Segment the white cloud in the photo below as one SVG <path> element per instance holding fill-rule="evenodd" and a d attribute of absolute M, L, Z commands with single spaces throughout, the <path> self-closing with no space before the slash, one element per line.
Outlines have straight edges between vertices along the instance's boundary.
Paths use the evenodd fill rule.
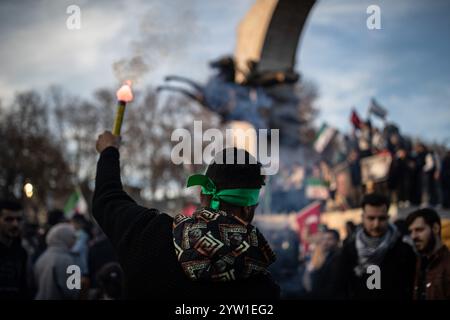
<path fill-rule="evenodd" d="M 164 43 L 151 43 L 144 49 L 150 54 L 154 51 L 167 51 L 166 55 L 158 57 L 155 67 L 143 80 L 143 85 L 160 83 L 165 74 L 178 73 L 204 82 L 211 72 L 207 64 L 209 60 L 234 51 L 237 24 L 255 0 L 241 0 L 205 2 L 200 0 L 187 3 L 183 0 L 166 2 L 137 0 L 123 1 L 78 1 L 82 11 L 82 29 L 78 31 L 67 31 L 65 24 L 67 16 L 65 9 L 72 1 L 32 1 L 32 6 L 10 1 L 5 5 L 1 3 L 0 27 L 7 32 L 0 33 L 0 69 L 0 96 L 3 100 L 13 95 L 14 90 L 34 89 L 41 90 L 51 84 L 60 84 L 76 94 L 87 95 L 99 87 L 116 85 L 111 63 L 133 54 L 132 43 L 141 39 L 140 26 L 143 19 L 149 19 L 154 32 L 164 35 L 165 28 L 170 28 L 170 35 L 165 40 L 169 43 L 163 48 Z M 420 70 L 416 66 L 426 60 L 415 51 L 404 47 L 400 54 L 392 48 L 402 34 L 401 29 L 404 17 L 421 10 L 415 5 L 428 6 L 417 1 L 404 0 L 392 1 L 385 0 L 377 1 L 382 9 L 382 19 L 386 19 L 388 28 L 382 33 L 368 33 L 365 27 L 366 9 L 372 0 L 321 0 L 316 3 L 303 34 L 299 49 L 297 67 L 305 77 L 317 83 L 321 94 L 318 105 L 321 109 L 321 118 L 342 129 L 349 126 L 348 116 L 353 105 L 364 115 L 371 96 L 376 96 L 382 104 L 401 111 L 391 113 L 405 123 L 405 129 L 430 135 L 442 136 L 443 123 L 449 119 L 448 106 L 433 109 L 435 113 L 422 114 L 424 107 L 450 101 L 448 87 L 418 91 L 413 95 L 403 89 L 405 82 L 418 84 L 421 80 L 404 79 L 404 74 L 412 75 L 405 68 L 411 66 L 412 70 Z M 174 8 L 189 12 L 190 21 L 186 21 L 184 15 L 175 12 Z M 403 88 L 396 93 L 381 93 L 390 87 Z M 426 120 L 430 129 L 422 129 Z M 436 83 L 437 79 L 426 79 L 430 83 Z"/>
<path fill-rule="evenodd" d="M 364 4 L 359 1 L 338 1 L 322 0 L 317 2 L 313 8 L 311 16 L 309 18 L 310 21 L 314 21 L 315 25 L 330 27 L 330 26 L 334 26 L 338 27 L 345 23 L 349 22 L 350 19 L 354 19 L 360 16 L 365 14 L 365 8 Z"/>
<path fill-rule="evenodd" d="M 14 90 L 25 88 L 42 89 L 53 83 L 70 83 L 72 79 L 78 79 L 84 77 L 90 82 L 94 78 L 106 77 L 98 72 L 99 68 L 105 61 L 112 60 L 115 53 L 107 50 L 108 44 L 115 40 L 119 31 L 123 28 L 123 19 L 120 19 L 120 12 L 92 7 L 82 7 L 82 30 L 70 30 L 66 28 L 65 20 L 67 16 L 63 10 L 64 6 L 60 7 L 53 7 L 40 10 L 49 10 L 48 15 L 55 18 L 39 20 L 31 24 L 16 28 L 14 32 L 7 36 L 2 42 L 2 57 L 0 81 L 2 93 L 6 93 L 6 99 L 11 98 Z M 74 88 L 79 84 L 73 83 Z"/>
<path fill-rule="evenodd" d="M 330 70 L 317 73 L 310 78 L 315 82 L 320 84 L 319 90 L 320 94 L 317 104 L 320 110 L 319 121 L 326 121 L 331 125 L 339 128 L 342 130 L 347 130 L 349 126 L 349 116 L 352 107 L 356 107 L 358 111 L 364 114 L 370 98 L 375 95 L 376 91 L 370 84 L 370 74 L 364 71 L 350 71 L 344 74 L 337 70 Z"/>
<path fill-rule="evenodd" d="M 450 86 L 447 84 L 439 84 L 426 87 L 424 92 L 417 93 L 413 91 L 407 95 L 392 95 L 385 98 L 385 105 L 389 107 L 392 119 L 399 123 L 402 129 L 408 134 L 426 139 L 430 141 L 438 139 L 441 142 L 446 139 L 450 139 L 450 106 L 448 102 L 450 99 Z"/>

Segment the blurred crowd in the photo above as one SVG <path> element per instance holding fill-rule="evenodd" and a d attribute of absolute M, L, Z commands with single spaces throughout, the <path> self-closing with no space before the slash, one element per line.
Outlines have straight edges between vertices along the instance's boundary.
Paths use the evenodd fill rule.
<path fill-rule="evenodd" d="M 418 140 L 414 141 L 406 135 L 402 135 L 396 125 L 388 124 L 381 130 L 374 126 L 369 121 L 354 123 L 354 130 L 348 141 L 347 149 L 348 153 L 347 162 L 350 170 L 351 184 L 353 188 L 350 198 L 351 206 L 358 206 L 363 192 L 377 191 L 391 197 L 392 202 L 397 203 L 399 207 L 419 206 L 424 205 L 434 207 L 440 205 L 445 208 L 450 208 L 450 151 L 441 145 L 427 145 Z M 376 155 L 383 155 L 390 156 L 390 163 L 386 175 L 381 175 L 379 180 L 367 178 L 364 182 L 362 173 L 363 169 L 361 166 L 364 159 Z"/>
<path fill-rule="evenodd" d="M 440 209 L 450 209 L 450 151 L 446 146 L 437 144 L 426 144 L 402 134 L 397 126 L 384 121 L 382 129 L 374 125 L 371 120 L 363 121 L 357 116 L 352 116 L 353 130 L 349 135 L 337 131 L 322 153 L 306 156 L 290 164 L 280 164 L 280 172 L 272 181 L 271 212 L 288 212 L 300 210 L 313 200 L 323 201 L 329 210 L 343 210 L 359 207 L 363 193 L 377 192 L 385 195 L 400 208 L 406 208 L 412 206 L 428 206 Z M 315 192 L 308 192 L 312 180 Z"/>
<path fill-rule="evenodd" d="M 111 243 L 96 224 L 84 215 L 79 214 L 65 215 L 63 211 L 58 209 L 48 211 L 46 225 L 31 224 L 24 220 L 21 202 L 6 200 L 0 202 L 0 299 L 73 300 L 112 300 L 121 298 L 124 290 L 123 279 L 123 273 Z"/>
<path fill-rule="evenodd" d="M 288 228 L 274 232 L 261 228 L 277 255 L 277 260 L 269 269 L 281 288 L 282 298 L 315 299 L 450 299 L 450 253 L 441 236 L 442 222 L 437 212 L 430 208 L 419 209 L 410 213 L 406 220 L 398 220 L 391 224 L 388 212 L 390 199 L 380 194 L 372 193 L 364 196 L 362 203 L 362 222 L 358 226 L 348 221 L 346 238 L 342 240 L 338 232 L 323 225 L 312 237 L 308 252 L 300 257 L 299 235 Z M 97 225 L 82 215 L 74 214 L 68 219 L 62 210 L 52 210 L 47 213 L 47 222 L 45 226 L 30 225 L 24 221 L 22 205 L 15 201 L 0 201 L 0 299 L 73 300 L 112 300 L 124 298 L 124 276 L 111 243 Z M 371 275 L 378 266 L 380 275 Z M 384 290 L 376 290 L 379 286 Z"/>
<path fill-rule="evenodd" d="M 450 300 L 450 254 L 443 238 L 442 228 L 444 224 L 436 211 L 432 208 L 412 209 L 406 219 L 392 220 L 388 213 L 390 203 L 389 198 L 379 194 L 373 193 L 364 195 L 362 202 L 362 220 L 358 225 L 350 221 L 346 222 L 346 231 L 343 239 L 337 230 L 328 228 L 326 224 L 321 224 L 317 233 L 310 236 L 308 250 L 303 253 L 297 232 L 288 227 L 284 230 L 274 229 L 269 225 L 259 225 L 277 255 L 277 260 L 271 267 L 272 274 L 282 289 L 282 298 L 289 299 L 353 299 Z M 379 279 L 370 266 L 379 267 Z"/>
<path fill-rule="evenodd" d="M 427 145 L 401 134 L 397 126 L 384 122 L 383 130 L 373 126 L 370 120 L 362 121 L 354 113 L 351 118 L 354 131 L 349 135 L 337 134 L 317 160 L 306 167 L 300 163 L 295 164 L 288 170 L 282 167 L 274 181 L 268 184 L 272 198 L 268 212 L 287 212 L 300 210 L 314 200 L 320 200 L 324 206 L 346 209 L 362 206 L 362 223 L 357 226 L 348 221 L 346 239 L 341 239 L 337 231 L 322 225 L 312 240 L 308 252 L 299 256 L 300 236 L 288 228 L 274 232 L 261 229 L 279 256 L 271 268 L 272 276 L 280 283 L 283 298 L 326 299 L 384 299 L 450 299 L 450 253 L 441 238 L 442 222 L 435 209 L 450 209 L 450 150 L 438 145 Z M 22 203 L 3 199 L 0 203 L 0 299 L 25 299 L 52 300 L 56 299 L 107 300 L 124 298 L 125 288 L 123 271 L 110 241 L 89 216 L 75 213 L 68 214 L 58 209 L 47 211 L 45 223 L 37 225 L 24 220 Z M 393 202 L 400 208 L 424 207 L 410 213 L 407 219 L 390 222 L 388 209 Z M 389 158 L 389 162 L 371 163 L 380 170 L 367 174 L 366 160 L 377 156 Z M 370 266 L 377 266 L 383 270 L 381 280 L 371 279 Z M 378 285 L 386 290 L 376 291 Z M 193 205 L 185 210 L 194 211 Z"/>

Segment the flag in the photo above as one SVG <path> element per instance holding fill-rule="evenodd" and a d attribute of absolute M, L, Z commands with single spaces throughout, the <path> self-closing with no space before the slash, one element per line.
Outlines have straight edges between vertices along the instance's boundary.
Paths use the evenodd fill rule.
<path fill-rule="evenodd" d="M 315 234 L 319 231 L 320 218 L 321 210 L 321 206 L 320 202 L 316 201 L 306 207 L 300 211 L 297 215 L 296 220 L 298 228 L 299 236 L 301 242 L 302 250 L 302 254 L 305 255 L 309 251 L 310 241 L 310 237 Z"/>
<path fill-rule="evenodd" d="M 387 152 L 381 152 L 381 153 L 368 157 L 363 158 L 360 162 L 361 170 L 361 178 L 364 185 L 370 181 L 375 182 L 379 182 L 384 181 L 388 179 L 390 166 L 392 161 L 392 156 Z"/>
<path fill-rule="evenodd" d="M 355 109 L 353 109 L 351 114 L 351 118 L 350 120 L 353 125 L 355 129 L 361 129 L 361 125 L 362 123 L 360 118 Z"/>
<path fill-rule="evenodd" d="M 321 200 L 325 200 L 329 198 L 329 194 L 328 187 L 325 182 L 320 179 L 316 178 L 308 178 L 306 181 L 306 188 L 305 192 L 308 199 Z"/>
<path fill-rule="evenodd" d="M 318 153 L 322 153 L 328 145 L 334 136 L 336 132 L 337 131 L 333 128 L 329 127 L 328 125 L 324 123 L 318 133 L 314 142 L 314 148 Z"/>
<path fill-rule="evenodd" d="M 371 99 L 371 104 L 369 110 L 370 113 L 384 120 L 385 119 L 387 114 L 387 110 L 378 104 L 374 98 Z"/>
<path fill-rule="evenodd" d="M 86 214 L 88 210 L 88 208 L 87 203 L 78 187 L 69 197 L 65 204 L 64 209 L 65 216 L 68 217 L 74 214 Z"/>

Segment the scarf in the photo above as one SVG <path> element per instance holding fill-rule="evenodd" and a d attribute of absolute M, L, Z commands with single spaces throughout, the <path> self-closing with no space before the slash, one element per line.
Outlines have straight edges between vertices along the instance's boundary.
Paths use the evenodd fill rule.
<path fill-rule="evenodd" d="M 384 258 L 387 251 L 393 247 L 399 238 L 400 234 L 395 226 L 396 225 L 389 224 L 388 230 L 382 237 L 376 238 L 368 236 L 364 231 L 362 227 L 357 230 L 356 235 L 356 246 L 358 258 L 358 265 L 354 268 L 355 274 L 359 277 L 366 273 L 367 267 L 370 265 L 380 265 Z"/>
<path fill-rule="evenodd" d="M 210 207 L 215 210 L 218 210 L 220 206 L 220 201 L 224 201 L 238 206 L 252 206 L 257 204 L 259 196 L 260 189 L 243 188 L 225 189 L 218 191 L 214 183 L 208 176 L 201 174 L 196 174 L 189 177 L 187 181 L 187 187 L 189 187 L 197 185 L 201 186 L 203 194 L 212 196 Z"/>
<path fill-rule="evenodd" d="M 177 257 L 185 274 L 190 280 L 197 281 L 201 280 L 222 282 L 245 279 L 257 274 L 268 274 L 267 267 L 275 261 L 275 255 L 266 240 L 256 227 L 246 223 L 237 217 L 228 215 L 223 211 L 211 211 L 205 207 L 194 212 L 191 217 L 179 214 L 174 218 L 173 229 L 173 240 Z"/>

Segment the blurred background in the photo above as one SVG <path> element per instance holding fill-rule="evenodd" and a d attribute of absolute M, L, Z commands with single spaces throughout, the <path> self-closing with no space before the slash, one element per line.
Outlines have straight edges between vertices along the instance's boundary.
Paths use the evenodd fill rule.
<path fill-rule="evenodd" d="M 39 0 L 35 1 L 1 1 L 0 6 L 0 160 L 0 197 L 20 199 L 25 211 L 26 249 L 35 261 L 45 245 L 43 238 L 49 228 L 52 209 L 59 209 L 57 221 L 76 220 L 86 230 L 85 255 L 93 245 L 105 239 L 90 217 L 97 156 L 94 144 L 98 134 L 112 128 L 117 102 L 114 93 L 125 80 L 132 79 L 135 98 L 127 107 L 122 132 L 121 162 L 124 187 L 138 203 L 159 209 L 173 215 L 182 212 L 189 215 L 198 204 L 197 196 L 184 188 L 187 175 L 204 170 L 205 165 L 176 165 L 169 159 L 174 143 L 170 138 L 174 129 L 185 128 L 193 133 L 193 120 L 201 120 L 204 128 L 237 128 L 280 129 L 279 173 L 270 177 L 264 190 L 255 220 L 280 257 L 272 269 L 286 297 L 300 297 L 303 289 L 299 285 L 303 263 L 326 230 L 335 228 L 343 239 L 349 235 L 350 222 L 356 225 L 360 222 L 360 199 L 365 192 L 376 191 L 386 195 L 392 200 L 391 215 L 393 221 L 403 219 L 407 213 L 421 206 L 434 206 L 444 220 L 443 236 L 450 240 L 450 104 L 450 26 L 448 1 L 437 0 L 430 3 L 417 0 L 381 1 L 350 0 L 290 1 L 286 0 L 172 1 L 59 1 Z M 367 23 L 375 13 L 367 10 L 372 4 L 378 8 L 379 28 L 371 29 Z M 96 273 L 92 270 L 85 275 L 95 284 Z M 73 13 L 79 18 L 79 25 L 73 28 Z M 106 257 L 100 266 L 115 259 Z"/>

